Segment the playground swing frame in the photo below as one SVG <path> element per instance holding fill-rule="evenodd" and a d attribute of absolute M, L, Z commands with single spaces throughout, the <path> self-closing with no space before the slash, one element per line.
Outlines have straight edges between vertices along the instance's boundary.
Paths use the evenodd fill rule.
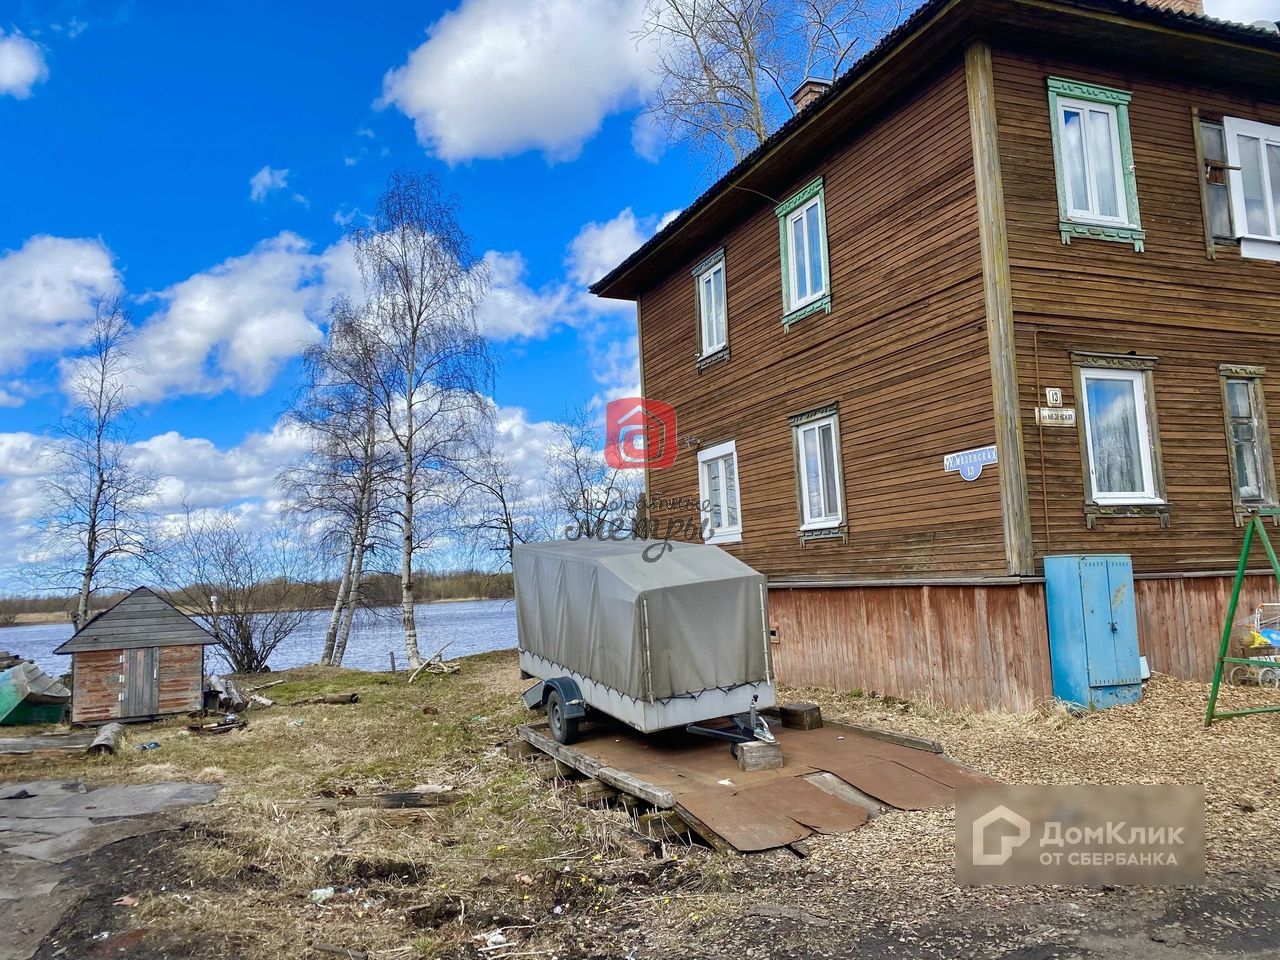
<path fill-rule="evenodd" d="M 1280 516 L 1280 508 L 1261 509 L 1250 517 L 1245 526 L 1244 539 L 1222 634 L 1221 643 L 1204 722 L 1207 728 L 1214 720 L 1266 713 L 1280 712 L 1280 704 L 1227 711 L 1216 711 L 1216 704 L 1226 664 L 1276 668 L 1275 662 L 1252 658 L 1228 656 L 1231 638 L 1250 553 L 1255 537 L 1261 540 L 1276 580 L 1280 584 L 1280 561 L 1265 529 L 1262 518 Z"/>

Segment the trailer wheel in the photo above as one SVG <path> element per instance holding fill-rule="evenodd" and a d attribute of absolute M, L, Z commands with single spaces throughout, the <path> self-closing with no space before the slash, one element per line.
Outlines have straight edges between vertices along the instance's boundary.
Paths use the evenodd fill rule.
<path fill-rule="evenodd" d="M 579 718 L 572 718 L 566 717 L 563 699 L 561 693 L 553 688 L 549 693 L 546 704 L 546 711 L 551 732 L 554 738 L 560 743 L 566 745 L 570 744 L 578 738 Z"/>

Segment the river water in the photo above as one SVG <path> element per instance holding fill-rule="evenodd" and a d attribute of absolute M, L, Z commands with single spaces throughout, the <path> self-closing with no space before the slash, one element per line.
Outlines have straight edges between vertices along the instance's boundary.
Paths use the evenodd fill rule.
<path fill-rule="evenodd" d="M 508 599 L 418 604 L 416 611 L 420 650 L 425 659 L 449 643 L 443 655 L 447 659 L 516 646 L 515 603 Z M 399 668 L 406 664 L 399 608 L 386 608 L 374 611 L 360 611 L 354 623 L 343 666 L 366 670 L 389 670 L 389 653 L 394 651 Z M 73 633 L 69 623 L 9 627 L 0 629 L 0 651 L 6 650 L 35 662 L 46 672 L 55 677 L 70 670 L 70 657 L 51 652 Z M 300 627 L 275 650 L 268 663 L 275 670 L 316 663 L 321 655 L 331 610 L 309 611 Z M 209 646 L 206 671 L 221 671 L 226 667 L 217 646 Z"/>

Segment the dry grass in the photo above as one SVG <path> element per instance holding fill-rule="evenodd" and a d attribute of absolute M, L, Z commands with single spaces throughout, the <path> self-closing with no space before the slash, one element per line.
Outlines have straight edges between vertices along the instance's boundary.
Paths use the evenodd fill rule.
<path fill-rule="evenodd" d="M 145 898 L 139 917 L 188 936 L 221 941 L 229 955 L 269 958 L 316 956 L 307 945 L 326 942 L 382 957 L 455 956 L 646 955 L 733 940 L 753 903 L 786 904 L 848 923 L 900 923 L 908 933 L 938 913 L 1022 906 L 1088 893 L 1048 889 L 956 888 L 952 870 L 954 827 L 952 811 L 889 814 L 850 836 L 814 838 L 809 861 L 782 855 L 731 857 L 688 848 L 659 860 L 634 847 L 624 813 L 584 807 L 538 778 L 532 764 L 510 761 L 500 749 L 524 715 L 513 654 L 499 653 L 468 659 L 457 676 L 424 676 L 408 687 L 404 676 L 302 669 L 287 673 L 288 683 L 265 691 L 281 705 L 252 715 L 249 729 L 215 739 L 184 736 L 180 721 L 130 731 L 130 744 L 113 760 L 30 763 L 20 775 L 83 774 L 91 781 L 191 778 L 228 784 L 216 804 L 194 811 L 186 887 Z M 920 704 L 801 690 L 786 691 L 787 698 L 818 700 L 827 716 L 938 739 L 953 757 L 1004 781 L 1030 783 L 1206 783 L 1211 873 L 1262 867 L 1277 860 L 1277 755 L 1267 747 L 1280 729 L 1280 713 L 1202 726 L 1206 687 L 1157 676 L 1140 704 L 1076 717 L 1054 706 L 1023 714 L 963 714 Z M 419 783 L 450 783 L 465 795 L 457 804 L 422 811 L 346 810 L 334 814 L 302 811 L 285 802 L 323 795 L 410 788 Z M 350 690 L 361 693 L 355 706 L 285 706 L 306 696 Z M 1223 708 L 1266 702 L 1264 690 L 1230 689 Z M 480 952 L 481 937 L 497 928 L 513 945 Z M 312 889 L 336 890 L 322 905 L 309 900 Z M 154 739 L 159 751 L 139 753 L 131 745 Z"/>

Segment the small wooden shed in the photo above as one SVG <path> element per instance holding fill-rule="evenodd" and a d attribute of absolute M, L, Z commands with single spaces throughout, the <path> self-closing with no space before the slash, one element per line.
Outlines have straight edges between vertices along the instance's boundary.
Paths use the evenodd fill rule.
<path fill-rule="evenodd" d="M 217 642 L 212 634 L 148 588 L 138 588 L 111 607 L 88 620 L 72 637 L 57 648 L 54 653 L 72 655 L 72 722 L 90 724 L 116 720 L 144 720 L 163 715 L 202 709 L 205 646 Z"/>

